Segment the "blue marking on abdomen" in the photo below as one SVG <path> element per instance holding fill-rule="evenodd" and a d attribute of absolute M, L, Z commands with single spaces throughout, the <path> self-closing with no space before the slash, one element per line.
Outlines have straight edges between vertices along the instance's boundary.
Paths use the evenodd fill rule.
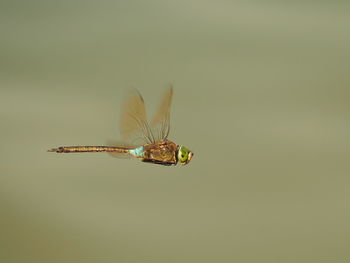
<path fill-rule="evenodd" d="M 141 146 L 134 149 L 130 150 L 129 150 L 131 154 L 138 156 L 143 158 L 144 156 L 144 148 L 145 147 Z"/>

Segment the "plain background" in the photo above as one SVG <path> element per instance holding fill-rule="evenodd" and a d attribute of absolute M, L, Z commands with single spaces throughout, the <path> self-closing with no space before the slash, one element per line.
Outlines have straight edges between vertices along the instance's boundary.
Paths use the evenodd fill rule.
<path fill-rule="evenodd" d="M 1 1 L 0 16 L 0 258 L 0 262 L 182 262 L 349 262 L 350 226 L 349 107 L 350 91 L 350 7 L 347 1 L 159 1 L 81 1 L 19 1 Z M 120 108 L 126 91 L 131 87 L 137 88 L 143 95 L 150 114 L 155 110 L 168 83 L 174 84 L 170 139 L 193 150 L 196 155 L 187 167 L 165 167 L 142 163 L 137 160 L 118 160 L 103 154 L 57 154 L 45 152 L 48 148 L 66 145 L 100 145 L 111 139 L 119 140 L 119 124 Z"/>

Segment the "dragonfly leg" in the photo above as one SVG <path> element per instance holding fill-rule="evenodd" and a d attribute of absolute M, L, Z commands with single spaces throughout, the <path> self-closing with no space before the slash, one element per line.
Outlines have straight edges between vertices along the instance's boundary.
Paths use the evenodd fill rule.
<path fill-rule="evenodd" d="M 164 162 L 152 159 L 143 159 L 142 162 L 146 162 L 156 164 L 167 166 L 175 165 L 175 163 L 169 162 Z"/>

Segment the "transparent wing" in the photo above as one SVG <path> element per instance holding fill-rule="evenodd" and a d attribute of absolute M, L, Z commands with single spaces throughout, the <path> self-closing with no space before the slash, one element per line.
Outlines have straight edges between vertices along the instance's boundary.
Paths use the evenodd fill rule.
<path fill-rule="evenodd" d="M 151 123 L 154 136 L 156 140 L 163 140 L 167 138 L 169 134 L 170 130 L 170 110 L 173 92 L 173 88 L 171 85 L 166 91 L 159 107 L 155 114 L 153 119 Z"/>
<path fill-rule="evenodd" d="M 123 107 L 121 119 L 121 134 L 124 140 L 131 142 L 136 145 L 136 141 L 140 141 L 147 143 L 153 143 L 155 140 L 152 132 L 149 126 L 147 119 L 144 102 L 143 98 L 137 90 L 134 90 L 124 102 Z"/>

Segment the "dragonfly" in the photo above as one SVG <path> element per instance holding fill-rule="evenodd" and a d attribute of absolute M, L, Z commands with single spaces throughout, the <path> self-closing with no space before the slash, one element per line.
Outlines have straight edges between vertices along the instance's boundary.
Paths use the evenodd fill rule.
<path fill-rule="evenodd" d="M 120 132 L 125 142 L 119 143 L 114 143 L 107 146 L 65 146 L 49 149 L 48 152 L 65 153 L 100 152 L 108 152 L 113 156 L 121 158 L 126 157 L 135 157 L 143 162 L 169 166 L 178 164 L 185 165 L 190 162 L 194 154 L 186 147 L 182 145 L 178 145 L 168 139 L 170 131 L 170 110 L 173 94 L 173 87 L 169 87 L 166 91 L 158 109 L 155 113 L 152 120 L 148 121 L 146 113 L 144 101 L 140 93 L 136 90 L 125 100 L 122 109 L 122 113 L 120 121 Z"/>

